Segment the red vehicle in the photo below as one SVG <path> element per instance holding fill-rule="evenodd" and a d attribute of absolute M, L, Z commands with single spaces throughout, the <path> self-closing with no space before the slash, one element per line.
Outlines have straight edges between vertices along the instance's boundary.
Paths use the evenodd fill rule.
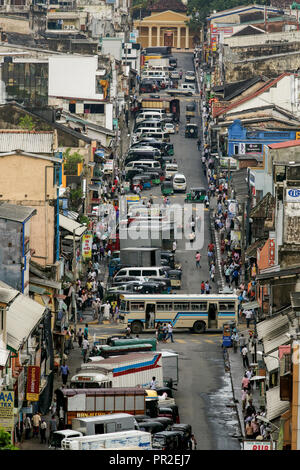
<path fill-rule="evenodd" d="M 111 250 L 112 254 L 115 251 L 120 251 L 120 245 L 119 234 L 112 234 L 108 240 L 106 247 L 107 250 Z"/>

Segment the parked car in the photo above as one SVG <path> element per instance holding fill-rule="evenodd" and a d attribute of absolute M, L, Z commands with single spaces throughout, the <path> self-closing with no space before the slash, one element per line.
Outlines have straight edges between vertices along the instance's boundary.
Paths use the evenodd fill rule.
<path fill-rule="evenodd" d="M 185 74 L 185 81 L 188 82 L 194 82 L 196 79 L 195 72 L 193 71 L 187 71 Z"/>
<path fill-rule="evenodd" d="M 166 123 L 164 126 L 164 131 L 169 133 L 170 134 L 175 134 L 175 128 L 174 124 L 170 123 Z"/>

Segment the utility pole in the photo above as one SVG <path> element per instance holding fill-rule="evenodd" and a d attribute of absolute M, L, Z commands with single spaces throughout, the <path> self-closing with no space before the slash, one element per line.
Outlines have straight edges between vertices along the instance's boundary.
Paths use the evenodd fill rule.
<path fill-rule="evenodd" d="M 242 205 L 242 221 L 241 240 L 241 254 L 242 272 L 242 282 L 244 282 L 245 276 L 245 202 L 243 202 Z"/>
<path fill-rule="evenodd" d="M 76 229 L 73 229 L 73 270 L 72 268 L 73 274 L 73 282 L 72 301 L 72 306 L 74 310 L 74 324 L 75 336 L 76 338 L 77 330 L 77 309 L 75 296 L 76 282 L 77 277 L 76 260 L 76 244 L 75 233 Z"/>

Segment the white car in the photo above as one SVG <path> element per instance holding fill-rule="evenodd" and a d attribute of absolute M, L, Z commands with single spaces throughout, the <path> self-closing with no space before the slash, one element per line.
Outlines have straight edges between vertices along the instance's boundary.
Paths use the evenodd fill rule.
<path fill-rule="evenodd" d="M 175 134 L 175 126 L 171 123 L 166 123 L 164 126 L 164 132 L 166 132 L 170 134 Z"/>
<path fill-rule="evenodd" d="M 177 173 L 177 174 L 174 175 L 173 180 L 173 188 L 174 192 L 181 191 L 185 192 L 186 190 L 187 185 L 185 176 L 182 174 Z"/>
<path fill-rule="evenodd" d="M 185 81 L 188 82 L 194 82 L 196 78 L 195 77 L 195 72 L 193 71 L 187 71 L 185 74 Z"/>
<path fill-rule="evenodd" d="M 170 78 L 173 79 L 180 79 L 180 76 L 179 71 L 175 70 L 173 71 L 171 71 L 170 74 Z"/>

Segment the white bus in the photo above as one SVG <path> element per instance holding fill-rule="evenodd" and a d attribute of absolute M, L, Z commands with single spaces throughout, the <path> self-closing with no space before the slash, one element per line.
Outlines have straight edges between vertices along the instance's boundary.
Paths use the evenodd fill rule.
<path fill-rule="evenodd" d="M 238 314 L 238 299 L 237 295 L 223 294 L 195 295 L 138 295 L 122 294 L 120 297 L 120 314 L 131 329 L 132 333 L 137 334 L 144 330 L 152 329 L 156 326 L 158 322 L 165 323 L 171 322 L 174 328 L 188 328 L 197 333 L 201 333 L 208 329 L 222 329 L 223 325 L 229 321 L 235 321 L 237 324 Z"/>

